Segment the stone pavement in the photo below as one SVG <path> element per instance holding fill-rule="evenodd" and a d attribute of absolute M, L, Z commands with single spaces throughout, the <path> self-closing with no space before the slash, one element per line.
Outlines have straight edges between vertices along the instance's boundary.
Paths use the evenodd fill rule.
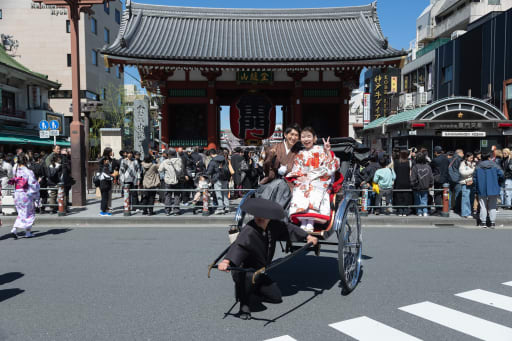
<path fill-rule="evenodd" d="M 36 216 L 36 225 L 48 227 L 67 225 L 77 227 L 131 226 L 155 226 L 206 225 L 227 226 L 233 223 L 236 209 L 239 200 L 232 201 L 231 213 L 223 215 L 212 215 L 205 217 L 200 214 L 194 215 L 191 207 L 182 206 L 182 216 L 166 216 L 162 204 L 155 204 L 155 215 L 151 216 L 142 215 L 142 212 L 132 212 L 132 216 L 123 216 L 123 199 L 116 195 L 113 199 L 113 212 L 111 217 L 99 216 L 100 208 L 100 200 L 93 195 L 89 193 L 86 207 L 71 207 L 69 213 L 65 216 L 59 216 L 55 214 L 41 214 Z M 413 215 L 406 217 L 399 217 L 395 215 L 370 215 L 361 218 L 363 226 L 382 227 L 409 227 L 413 226 L 422 227 L 476 227 L 476 220 L 463 218 L 451 212 L 449 217 L 440 217 L 436 216 L 420 217 Z M 499 210 L 497 221 L 497 228 L 503 227 L 512 228 L 512 210 Z M 4 226 L 12 225 L 17 216 L 0 216 Z"/>

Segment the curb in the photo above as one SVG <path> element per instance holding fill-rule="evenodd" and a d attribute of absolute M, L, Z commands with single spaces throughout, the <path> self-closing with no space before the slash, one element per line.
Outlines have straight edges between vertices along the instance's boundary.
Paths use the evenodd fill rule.
<path fill-rule="evenodd" d="M 188 215 L 176 216 L 154 216 L 150 217 L 144 216 L 126 216 L 116 215 L 109 217 L 79 217 L 67 216 L 63 217 L 53 216 L 38 216 L 35 221 L 34 226 L 65 226 L 82 227 L 137 226 L 156 226 L 165 227 L 188 226 L 227 226 L 234 223 L 234 214 L 219 216 L 213 215 L 208 217 Z M 414 216 L 408 217 L 384 216 L 361 217 L 362 227 L 383 227 L 388 228 L 392 227 L 399 228 L 415 227 L 438 228 L 461 227 L 477 227 L 475 219 L 469 219 L 454 217 L 442 218 L 444 217 L 418 217 Z M 505 227 L 512 228 L 512 220 L 507 217 L 503 217 L 495 222 L 498 227 Z M 16 216 L 4 216 L 0 218 L 5 226 L 12 225 L 16 219 Z"/>

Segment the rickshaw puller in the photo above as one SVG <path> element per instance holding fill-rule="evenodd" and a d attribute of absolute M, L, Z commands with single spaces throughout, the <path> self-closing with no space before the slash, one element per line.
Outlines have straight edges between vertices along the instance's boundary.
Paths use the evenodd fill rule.
<path fill-rule="evenodd" d="M 252 215 L 254 219 L 250 221 L 242 229 L 239 235 L 228 251 L 223 261 L 218 264 L 218 269 L 226 272 L 229 266 L 251 269 L 260 269 L 270 264 L 274 255 L 277 241 L 306 241 L 315 245 L 319 242 L 317 238 L 310 235 L 295 225 L 281 221 L 285 216 L 285 212 L 279 204 L 269 200 L 258 198 L 252 198 L 246 200 L 240 209 Z M 262 301 L 270 303 L 282 303 L 282 295 L 276 283 L 268 275 L 263 274 L 256 277 L 256 283 L 252 284 L 253 272 L 232 271 L 235 284 L 237 298 L 240 302 L 240 310 L 239 315 L 241 319 L 250 319 L 251 315 L 249 305 L 253 297 L 259 297 Z"/>

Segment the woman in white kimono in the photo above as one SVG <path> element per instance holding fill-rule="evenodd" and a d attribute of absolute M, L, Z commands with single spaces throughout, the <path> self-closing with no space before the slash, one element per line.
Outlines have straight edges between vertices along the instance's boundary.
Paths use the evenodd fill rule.
<path fill-rule="evenodd" d="M 35 177 L 33 171 L 27 168 L 28 159 L 25 153 L 20 153 L 17 159 L 17 163 L 13 170 L 13 178 L 8 182 L 15 187 L 14 201 L 18 215 L 11 232 L 13 238 L 17 240 L 17 229 L 24 229 L 26 232 L 25 237 L 29 238 L 32 237 L 31 229 L 35 219 L 35 201 L 39 201 L 39 192 L 40 188 L 39 183 Z"/>
<path fill-rule="evenodd" d="M 340 166 L 340 162 L 331 150 L 330 139 L 323 139 L 324 145 L 322 146 L 315 145 L 317 138 L 316 134 L 311 127 L 307 127 L 302 130 L 301 139 L 305 149 L 299 152 L 295 160 L 292 171 L 287 175 L 287 179 L 294 183 L 294 187 L 292 197 L 289 213 L 292 222 L 300 222 L 303 229 L 309 231 L 313 231 L 313 226 L 314 222 L 324 223 L 330 219 L 330 207 L 329 196 L 327 191 L 334 178 L 334 174 Z"/>

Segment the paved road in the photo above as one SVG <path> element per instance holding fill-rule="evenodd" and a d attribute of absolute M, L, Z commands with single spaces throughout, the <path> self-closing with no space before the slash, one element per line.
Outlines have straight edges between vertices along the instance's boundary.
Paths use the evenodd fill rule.
<path fill-rule="evenodd" d="M 13 240 L 0 238 L 0 340 L 241 340 L 264 340 L 274 338 L 281 340 L 353 340 L 348 335 L 364 340 L 405 340 L 416 338 L 426 340 L 469 340 L 469 334 L 485 339 L 512 340 L 512 286 L 501 284 L 512 281 L 512 265 L 510 253 L 512 234 L 509 230 L 486 230 L 451 228 L 428 229 L 414 228 L 369 228 L 364 231 L 364 272 L 361 283 L 352 294 L 342 297 L 337 272 L 337 254 L 325 252 L 319 257 L 308 255 L 289 262 L 273 274 L 284 294 L 284 303 L 277 305 L 268 304 L 253 314 L 254 320 L 242 321 L 227 313 L 234 302 L 230 276 L 216 271 L 210 280 L 206 278 L 206 265 L 227 245 L 226 229 L 214 227 L 162 228 L 106 228 L 39 229 L 37 238 Z"/>

